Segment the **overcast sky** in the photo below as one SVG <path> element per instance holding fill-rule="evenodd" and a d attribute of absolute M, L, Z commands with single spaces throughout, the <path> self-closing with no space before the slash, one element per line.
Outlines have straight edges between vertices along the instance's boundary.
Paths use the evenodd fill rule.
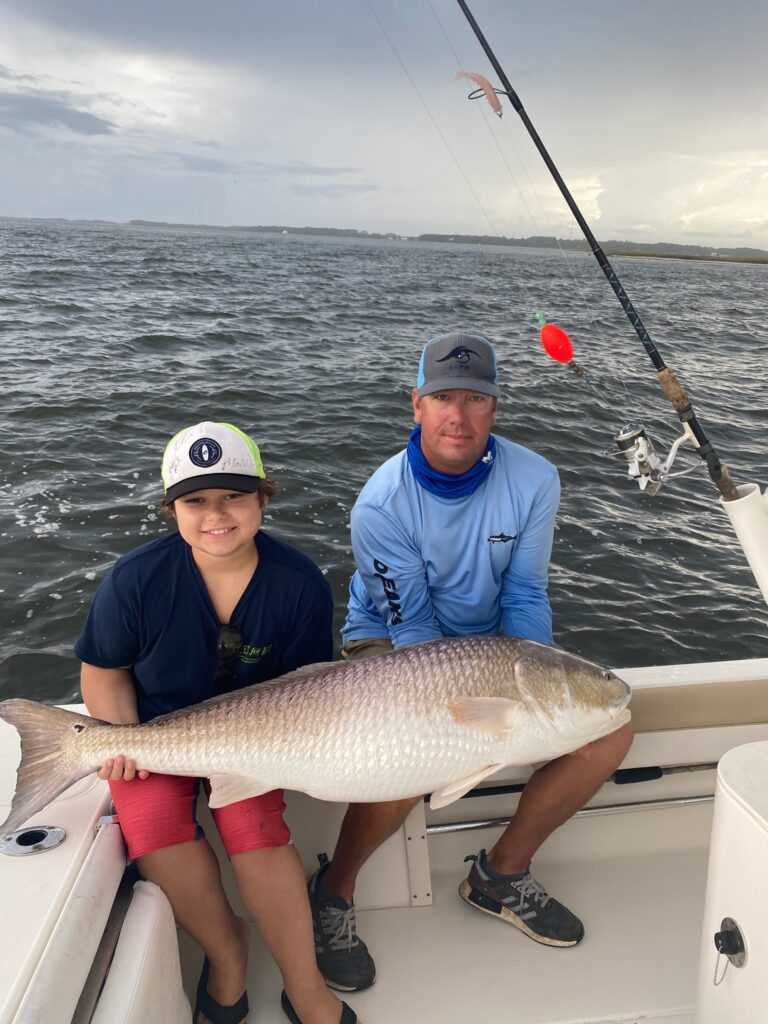
<path fill-rule="evenodd" d="M 454 0 L 219 0 L 129 0 L 0 0 L 0 216 L 165 220 L 190 223 L 336 226 L 408 234 L 427 232 L 578 236 L 578 232 L 515 112 L 505 101 L 501 122 L 483 102 L 468 102 L 469 82 L 454 78 L 459 67 L 493 78 L 493 72 Z M 470 5 L 530 117 L 598 237 L 768 247 L 768 0 L 470 0 Z"/>

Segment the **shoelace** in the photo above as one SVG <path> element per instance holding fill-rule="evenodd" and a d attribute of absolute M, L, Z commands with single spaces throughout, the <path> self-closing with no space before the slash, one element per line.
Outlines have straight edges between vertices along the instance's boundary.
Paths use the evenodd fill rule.
<path fill-rule="evenodd" d="M 544 887 L 529 873 L 519 880 L 515 881 L 509 881 L 509 885 L 519 893 L 520 900 L 518 906 L 519 911 L 523 909 L 527 898 L 532 897 L 533 902 L 540 903 L 542 908 L 546 906 L 550 898 Z M 513 894 L 505 898 L 501 901 L 506 904 L 512 903 L 517 897 Z"/>
<path fill-rule="evenodd" d="M 320 910 L 320 918 L 324 934 L 328 936 L 329 945 L 335 950 L 345 948 L 350 950 L 359 944 L 356 934 L 356 922 L 355 909 L 353 905 L 345 910 L 328 905 Z"/>
<path fill-rule="evenodd" d="M 536 880 L 530 872 L 516 881 L 506 877 L 505 882 L 519 893 L 519 902 L 517 908 L 518 913 L 525 908 L 526 897 L 532 897 L 534 903 L 540 903 L 543 910 L 551 899 L 543 885 Z M 478 855 L 470 855 L 464 858 L 465 862 L 473 861 L 482 877 L 487 883 L 492 881 L 479 862 Z M 512 904 L 517 897 L 514 893 L 500 900 L 506 905 Z M 535 915 L 535 911 L 523 916 L 527 918 Z"/>

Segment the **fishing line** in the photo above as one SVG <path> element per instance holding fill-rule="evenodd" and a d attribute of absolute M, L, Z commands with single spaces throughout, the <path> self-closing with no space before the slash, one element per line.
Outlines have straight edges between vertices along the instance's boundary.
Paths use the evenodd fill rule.
<path fill-rule="evenodd" d="M 478 108 L 487 129 L 506 169 L 516 189 L 527 214 L 537 233 L 543 236 L 543 231 L 526 199 L 523 191 L 492 126 L 484 105 L 480 103 Z M 604 334 L 602 328 L 595 319 L 585 293 L 559 240 L 556 236 L 555 242 L 579 297 L 584 313 L 596 336 L 608 346 L 609 340 Z M 537 204 L 542 211 L 544 206 L 518 149 L 509 126 L 502 119 L 504 131 Z M 426 1 L 455 60 L 458 68 L 465 66 L 447 32 L 431 0 Z M 602 391 L 595 386 L 600 379 L 607 379 L 610 375 L 601 373 L 591 368 L 585 382 L 602 397 Z M 622 376 L 618 380 L 629 400 L 635 402 L 635 397 L 630 392 Z M 533 310 L 540 304 L 535 302 L 524 280 L 521 281 Z"/>
<path fill-rule="evenodd" d="M 491 234 L 501 240 L 502 236 L 469 179 L 462 165 L 443 132 L 408 68 L 393 40 L 378 15 L 371 0 L 366 0 L 369 10 L 429 119 L 467 187 L 481 213 L 491 230 Z M 605 400 L 605 387 L 600 384 L 608 377 L 591 369 L 585 381 L 602 410 L 613 409 Z M 448 38 L 440 21 L 430 3 L 430 7 L 444 35 L 455 60 L 460 63 L 458 54 Z M 537 305 L 524 278 L 520 280 L 531 309 L 535 309 Z M 506 160 L 503 160 L 518 191 L 522 195 L 520 188 Z M 634 400 L 622 378 L 621 385 L 630 399 Z M 537 223 L 528 209 L 532 222 Z M 577 281 L 577 291 L 580 291 Z"/>
<path fill-rule="evenodd" d="M 477 206 L 491 230 L 491 234 L 499 239 L 503 237 L 471 183 L 461 164 L 440 127 L 429 106 L 420 91 L 392 39 L 377 14 L 371 0 L 367 0 L 368 7 L 373 17 L 420 102 L 429 119 L 465 183 Z M 529 302 L 533 309 L 536 305 L 526 283 L 523 279 L 522 284 Z M 458 56 L 448 40 L 457 62 Z M 519 187 L 512 174 L 513 180 L 520 193 Z M 535 221 L 532 216 L 530 220 Z"/>
<path fill-rule="evenodd" d="M 710 478 L 720 492 L 723 501 L 735 501 L 740 496 L 727 468 L 720 460 L 713 446 L 706 436 L 687 395 L 674 374 L 666 365 L 616 274 L 565 183 L 493 51 L 474 18 L 465 0 L 456 0 L 503 86 L 504 93 L 521 119 L 571 211 L 585 236 L 600 267 L 653 364 L 661 387 L 671 402 L 683 426 L 685 435 L 693 440 L 699 457 L 706 463 Z M 649 480 L 646 467 L 645 484 Z M 645 434 L 641 426 L 637 432 Z"/>
<path fill-rule="evenodd" d="M 480 103 L 478 108 L 505 167 L 517 189 L 519 196 L 529 218 L 537 232 L 543 235 L 543 231 L 526 199 L 525 195 L 492 127 L 484 105 Z M 514 138 L 506 122 L 500 119 L 516 158 L 538 205 L 540 209 L 544 208 L 543 204 L 515 142 Z M 450 38 L 431 0 L 426 1 L 458 66 L 462 68 L 464 64 Z M 577 289 L 584 303 L 585 309 L 589 312 L 589 307 L 559 239 L 555 237 L 556 245 L 568 268 Z M 482 98 L 472 94 L 471 98 Z M 599 328 L 595 325 L 598 332 Z"/>
<path fill-rule="evenodd" d="M 367 0 L 367 5 L 372 15 L 413 89 L 435 130 L 445 147 L 485 219 L 491 228 L 492 234 L 500 237 L 499 233 L 464 171 L 459 161 L 432 113 L 389 34 L 375 11 L 371 0 Z"/>
<path fill-rule="evenodd" d="M 501 234 L 466 174 L 460 161 L 452 148 L 394 42 L 377 13 L 371 0 L 366 0 L 369 10 L 435 130 L 494 236 L 501 239 Z M 591 396 L 601 410 L 614 413 L 614 404 L 605 396 L 610 394 L 611 389 L 605 386 L 606 380 L 615 385 L 616 377 L 596 371 L 591 366 L 588 376 L 582 379 L 591 392 Z M 455 60 L 461 62 L 430 2 L 430 6 Z M 520 280 L 531 308 L 535 309 L 537 305 L 525 280 Z M 516 179 L 502 152 L 502 157 L 520 195 L 522 194 Z M 631 401 L 635 401 L 623 379 L 619 377 L 619 383 Z M 593 454 L 600 455 L 604 454 L 598 448 L 592 448 Z M 536 225 L 535 219 L 526 205 L 532 221 Z M 573 276 L 570 265 L 566 259 L 566 265 Z M 581 289 L 576 281 L 577 290 L 581 295 Z M 583 294 L 581 299 L 587 304 Z"/>
<path fill-rule="evenodd" d="M 479 209 L 491 230 L 491 234 L 500 239 L 502 236 L 472 185 L 459 160 L 447 140 L 413 78 L 392 39 L 379 18 L 372 4 L 371 0 L 367 0 L 368 7 L 381 32 L 410 83 L 424 110 L 454 163 Z M 536 306 L 524 278 L 521 282 L 532 309 Z M 589 387 L 596 387 L 590 381 Z"/>

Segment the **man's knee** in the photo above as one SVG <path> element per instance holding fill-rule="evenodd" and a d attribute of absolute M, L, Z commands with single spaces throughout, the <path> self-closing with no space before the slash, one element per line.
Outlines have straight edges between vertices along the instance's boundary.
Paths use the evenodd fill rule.
<path fill-rule="evenodd" d="M 348 808 L 348 814 L 360 818 L 380 819 L 390 817 L 396 817 L 402 813 L 404 817 L 415 806 L 424 799 L 423 793 L 416 796 L 395 800 L 364 803 L 351 803 Z"/>
<path fill-rule="evenodd" d="M 613 740 L 612 746 L 618 757 L 619 761 L 623 760 L 630 748 L 634 738 L 634 727 L 630 721 L 604 739 Z"/>
<path fill-rule="evenodd" d="M 630 749 L 634 736 L 633 726 L 630 722 L 615 731 L 576 750 L 571 756 L 588 761 L 599 759 L 604 762 L 611 764 L 611 769 L 619 765 Z"/>
<path fill-rule="evenodd" d="M 391 652 L 393 648 L 391 641 L 387 638 L 370 638 L 364 639 L 352 640 L 345 644 L 341 651 L 342 658 L 346 660 L 359 660 L 385 653 Z"/>
<path fill-rule="evenodd" d="M 423 794 L 418 796 L 404 799 L 401 802 L 404 808 L 408 808 L 407 809 L 408 814 L 416 806 L 424 800 Z"/>
<path fill-rule="evenodd" d="M 354 803 L 349 805 L 345 817 L 342 831 L 346 836 L 356 835 L 362 837 L 366 836 L 370 837 L 375 836 L 386 837 L 401 827 L 413 807 L 423 800 L 423 795 L 397 800 L 366 803 Z"/>

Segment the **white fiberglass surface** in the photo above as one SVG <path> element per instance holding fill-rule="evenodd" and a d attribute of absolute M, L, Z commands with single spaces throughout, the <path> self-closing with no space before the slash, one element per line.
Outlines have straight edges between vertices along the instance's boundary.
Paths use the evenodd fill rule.
<path fill-rule="evenodd" d="M 587 934 L 580 947 L 557 950 L 536 944 L 515 929 L 467 906 L 456 893 L 464 865 L 433 874 L 433 906 L 359 912 L 359 928 L 377 962 L 378 978 L 372 989 L 346 997 L 364 1024 L 391 1024 L 395 1021 L 434 1024 L 473 1024 L 478 1020 L 519 1024 L 615 1024 L 651 1020 L 658 1024 L 693 1024 L 707 856 L 705 845 L 683 846 L 675 842 L 668 851 L 658 849 L 629 851 L 624 843 L 619 857 L 606 848 L 590 859 L 545 861 L 539 875 L 551 892 L 583 917 Z M 254 931 L 250 960 L 250 1019 L 265 1024 L 284 1024 L 279 1006 L 280 978 Z M 194 992 L 201 954 L 184 935 L 180 936 L 186 989 Z M 677 812 L 662 812 L 661 816 L 636 814 L 629 828 L 638 828 L 638 819 L 646 818 L 646 828 L 678 830 Z M 682 815 L 709 816 L 709 808 L 683 809 Z M 622 815 L 613 818 L 620 830 Z"/>

